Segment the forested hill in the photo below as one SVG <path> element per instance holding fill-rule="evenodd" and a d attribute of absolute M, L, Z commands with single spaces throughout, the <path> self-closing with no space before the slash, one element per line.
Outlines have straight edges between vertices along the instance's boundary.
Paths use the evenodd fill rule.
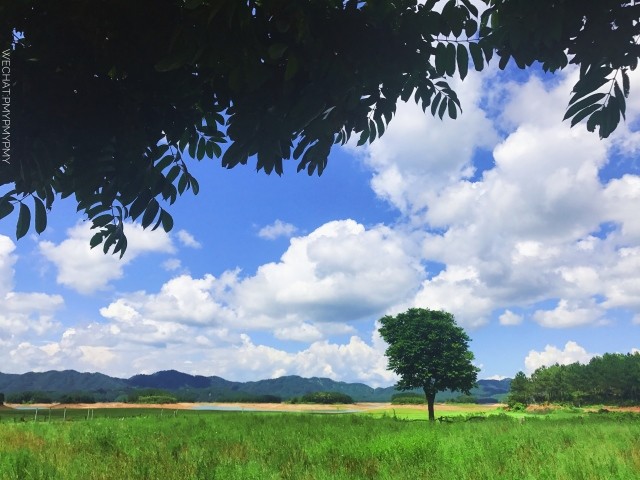
<path fill-rule="evenodd" d="M 376 388 L 360 383 L 350 383 L 334 381 L 328 378 L 289 376 L 265 380 L 245 382 L 234 382 L 215 376 L 208 377 L 188 374 L 172 370 L 157 372 L 149 375 L 141 374 L 125 379 L 111 377 L 98 373 L 82 373 L 71 370 L 64 371 L 32 372 L 22 374 L 8 374 L 0 373 L 0 391 L 9 396 L 14 396 L 22 392 L 41 392 L 43 399 L 57 400 L 64 395 L 75 394 L 93 398 L 97 401 L 123 400 L 133 392 L 149 389 L 156 389 L 175 393 L 180 399 L 194 401 L 218 401 L 249 400 L 253 397 L 268 395 L 287 399 L 318 391 L 333 391 L 347 394 L 357 401 L 385 402 L 390 400 L 392 395 L 397 393 L 394 387 Z M 509 391 L 510 379 L 502 380 L 480 380 L 476 389 L 470 393 L 480 401 L 502 400 Z M 440 401 L 457 397 L 459 393 L 443 392 L 436 397 Z"/>

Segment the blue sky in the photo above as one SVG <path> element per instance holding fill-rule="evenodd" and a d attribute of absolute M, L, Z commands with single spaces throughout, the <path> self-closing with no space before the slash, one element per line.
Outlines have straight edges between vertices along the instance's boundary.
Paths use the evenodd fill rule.
<path fill-rule="evenodd" d="M 376 330 L 377 319 L 415 306 L 449 310 L 469 333 L 481 378 L 496 378 L 558 362 L 588 361 L 591 356 L 608 352 L 630 352 L 640 346 L 640 170 L 637 158 L 640 147 L 638 77 L 634 72 L 626 122 L 605 142 L 581 126 L 572 129 L 561 119 L 578 72 L 570 70 L 551 77 L 538 72 L 501 72 L 491 69 L 456 83 L 463 107 L 461 118 L 441 121 L 424 114 L 413 104 L 398 104 L 398 112 L 383 138 L 366 147 L 335 147 L 322 178 L 295 173 L 295 162 L 287 166 L 284 177 L 266 176 L 249 167 L 223 170 L 216 159 L 189 164 L 202 189 L 197 197 L 187 193 L 170 209 L 176 221 L 172 233 L 142 231 L 138 225 L 128 225 L 129 249 L 123 260 L 89 250 L 90 226 L 76 212 L 72 202 L 56 201 L 46 233 L 15 241 L 13 216 L 0 224 L 0 371 L 15 373 L 71 368 L 123 376 L 172 368 L 193 374 L 216 375 L 233 380 L 252 380 L 294 374 L 388 386 L 396 379 L 386 370 L 385 347 Z"/>

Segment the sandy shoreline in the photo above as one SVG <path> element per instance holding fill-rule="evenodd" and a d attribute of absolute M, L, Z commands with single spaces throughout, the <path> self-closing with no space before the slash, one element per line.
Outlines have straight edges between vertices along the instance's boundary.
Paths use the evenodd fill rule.
<path fill-rule="evenodd" d="M 394 408 L 406 410 L 426 411 L 426 405 L 393 405 L 389 403 L 374 403 L 362 402 L 351 404 L 332 405 L 312 404 L 264 403 L 227 403 L 211 402 L 156 404 L 144 404 L 113 402 L 104 402 L 102 403 L 94 403 L 64 404 L 60 403 L 50 404 L 32 404 L 27 406 L 16 404 L 4 404 L 10 408 L 23 408 L 62 409 L 66 408 L 72 409 L 137 408 L 150 408 L 174 410 L 194 410 L 219 407 L 222 409 L 227 408 L 233 408 L 260 411 L 277 411 L 300 412 L 327 411 L 332 410 L 339 411 L 343 410 L 364 412 Z M 436 407 L 439 412 L 467 410 L 471 412 L 489 411 L 498 405 L 464 405 L 438 404 Z"/>
<path fill-rule="evenodd" d="M 364 411 L 389 407 L 390 403 L 358 403 L 347 405 L 297 404 L 277 403 L 229 403 L 209 402 L 153 404 L 125 403 L 121 402 L 103 402 L 101 403 L 89 403 L 67 404 L 60 403 L 48 404 L 32 404 L 28 405 L 12 404 L 5 404 L 6 407 L 13 408 L 23 408 L 62 409 L 66 408 L 71 409 L 103 409 L 107 408 L 146 409 L 150 408 L 176 410 L 194 410 L 219 407 L 222 409 L 227 408 L 232 408 L 265 411 L 295 411 L 358 410 Z"/>

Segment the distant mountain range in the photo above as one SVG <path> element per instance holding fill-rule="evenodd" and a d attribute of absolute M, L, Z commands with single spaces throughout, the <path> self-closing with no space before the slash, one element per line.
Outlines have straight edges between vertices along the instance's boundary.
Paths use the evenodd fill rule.
<path fill-rule="evenodd" d="M 185 401 L 249 401 L 253 398 L 267 395 L 279 397 L 284 400 L 318 391 L 332 391 L 344 393 L 352 397 L 355 401 L 384 402 L 390 401 L 392 395 L 399 392 L 393 387 L 373 388 L 362 383 L 350 383 L 334 381 L 328 378 L 289 376 L 265 380 L 245 382 L 234 382 L 215 376 L 208 377 L 188 374 L 172 370 L 157 372 L 149 375 L 139 374 L 127 379 L 117 378 L 98 373 L 82 373 L 72 370 L 63 371 L 31 372 L 23 374 L 8 374 L 0 373 L 0 391 L 10 398 L 24 392 L 38 392 L 47 394 L 47 398 L 58 399 L 64 395 L 81 394 L 92 397 L 97 401 L 109 401 L 124 400 L 146 390 L 160 390 L 170 392 L 178 398 Z M 509 390 L 511 379 L 503 380 L 478 380 L 478 386 L 470 392 L 480 402 L 502 401 Z M 443 401 L 460 396 L 457 392 L 440 392 L 437 397 L 437 401 Z"/>

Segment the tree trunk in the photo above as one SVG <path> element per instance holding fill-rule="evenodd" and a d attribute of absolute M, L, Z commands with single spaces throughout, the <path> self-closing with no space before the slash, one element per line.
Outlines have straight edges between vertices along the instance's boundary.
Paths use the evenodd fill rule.
<path fill-rule="evenodd" d="M 425 387 L 424 389 L 426 400 L 427 400 L 428 410 L 429 421 L 435 421 L 435 417 L 434 408 L 435 397 L 437 392 L 430 390 Z"/>

